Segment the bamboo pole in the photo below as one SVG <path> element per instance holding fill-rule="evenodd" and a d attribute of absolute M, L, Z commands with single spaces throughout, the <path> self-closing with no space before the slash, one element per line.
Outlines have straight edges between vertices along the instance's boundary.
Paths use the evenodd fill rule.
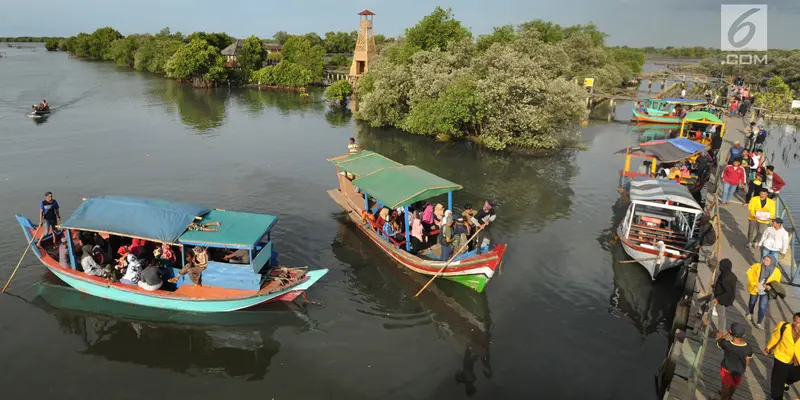
<path fill-rule="evenodd" d="M 34 232 L 31 239 L 28 244 L 19 261 L 17 265 L 13 271 L 7 282 L 0 293 L 4 293 L 11 282 L 25 256 L 30 248 L 33 241 L 36 240 L 41 224 Z M 54 234 L 55 236 L 55 229 Z"/>
<path fill-rule="evenodd" d="M 483 228 L 484 227 L 480 227 L 472 236 L 472 237 L 467 240 L 462 247 L 457 250 L 453 255 L 437 273 L 416 293 L 414 297 L 418 297 L 449 265 L 464 248 L 472 241 Z M 478 246 L 482 245 L 478 242 Z"/>

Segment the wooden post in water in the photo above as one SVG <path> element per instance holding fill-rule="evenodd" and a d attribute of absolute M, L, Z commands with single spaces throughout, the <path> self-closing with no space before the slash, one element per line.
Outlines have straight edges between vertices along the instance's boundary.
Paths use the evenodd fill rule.
<path fill-rule="evenodd" d="M 649 94 L 652 90 L 652 79 L 648 79 L 648 92 Z"/>
<path fill-rule="evenodd" d="M 666 86 L 666 80 L 662 80 L 661 83 L 661 91 L 663 92 Z"/>
<path fill-rule="evenodd" d="M 610 122 L 611 122 L 615 113 L 615 101 L 613 98 L 609 100 L 609 111 L 607 119 L 609 123 Z"/>

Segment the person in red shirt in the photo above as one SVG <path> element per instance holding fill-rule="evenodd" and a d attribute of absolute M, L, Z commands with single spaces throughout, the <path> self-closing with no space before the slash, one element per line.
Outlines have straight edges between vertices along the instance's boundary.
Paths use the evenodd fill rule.
<path fill-rule="evenodd" d="M 741 167 L 741 160 L 737 158 L 733 160 L 732 165 L 726 166 L 722 173 L 723 189 L 721 204 L 725 205 L 729 204 L 731 197 L 736 190 L 737 186 L 743 188 L 746 182 L 746 173 L 743 167 Z"/>
<path fill-rule="evenodd" d="M 765 178 L 764 187 L 768 190 L 770 198 L 774 198 L 786 184 L 784 180 L 776 173 L 774 171 L 774 166 L 770 165 L 767 166 L 765 171 L 766 175 Z"/>

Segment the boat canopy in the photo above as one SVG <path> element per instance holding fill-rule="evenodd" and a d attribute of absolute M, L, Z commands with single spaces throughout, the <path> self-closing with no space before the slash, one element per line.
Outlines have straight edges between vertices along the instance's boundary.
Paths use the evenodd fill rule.
<path fill-rule="evenodd" d="M 702 99 L 695 99 L 675 98 L 664 98 L 659 100 L 669 103 L 677 104 L 694 105 L 706 104 L 709 101 Z"/>
<path fill-rule="evenodd" d="M 713 114 L 705 111 L 694 111 L 692 112 L 688 112 L 684 118 L 682 123 L 687 123 L 700 122 L 710 124 L 721 124 L 724 122 Z"/>
<path fill-rule="evenodd" d="M 462 189 L 462 186 L 439 177 L 415 166 L 404 166 L 400 165 L 381 169 L 370 174 L 354 180 L 353 184 L 391 209 L 407 205 L 439 195 Z"/>
<path fill-rule="evenodd" d="M 614 154 L 648 154 L 653 156 L 663 162 L 674 162 L 682 160 L 703 152 L 707 150 L 707 145 L 684 138 L 676 138 L 674 139 L 656 140 L 647 142 L 640 145 L 618 151 Z"/>
<path fill-rule="evenodd" d="M 199 205 L 144 198 L 117 196 L 101 196 L 86 199 L 62 226 L 71 229 L 108 233 L 123 236 L 139 238 L 177 245 L 178 239 L 195 219 L 208 213 L 211 209 Z"/>
<path fill-rule="evenodd" d="M 697 210 L 702 213 L 702 207 L 696 202 L 686 186 L 680 184 L 672 180 L 662 180 L 646 178 L 634 178 L 630 184 L 630 199 L 634 201 L 672 201 Z"/>
<path fill-rule="evenodd" d="M 215 231 L 186 230 L 178 239 L 181 244 L 223 247 L 252 248 L 274 225 L 277 221 L 277 217 L 271 215 L 221 210 L 212 210 L 197 223 L 204 224 L 218 221 L 219 227 L 211 226 L 219 229 Z"/>
<path fill-rule="evenodd" d="M 397 167 L 403 165 L 374 152 L 365 150 L 360 152 L 343 157 L 334 158 L 329 160 L 342 170 L 347 172 L 353 175 L 357 178 L 368 175 L 381 169 L 389 167 Z"/>

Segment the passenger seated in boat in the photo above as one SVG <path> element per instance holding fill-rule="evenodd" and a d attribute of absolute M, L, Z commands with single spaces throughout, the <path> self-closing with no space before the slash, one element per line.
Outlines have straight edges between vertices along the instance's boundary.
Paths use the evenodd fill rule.
<path fill-rule="evenodd" d="M 143 268 L 141 259 L 135 255 L 133 253 L 127 246 L 121 246 L 118 250 L 118 252 L 122 257 L 116 269 L 123 275 L 119 282 L 135 285 L 139 283 L 140 277 L 140 273 Z"/>
<path fill-rule="evenodd" d="M 110 276 L 110 269 L 100 265 L 95 261 L 93 251 L 93 246 L 89 245 L 82 246 L 81 266 L 84 272 L 88 275 L 93 276 L 106 277 Z"/>
<path fill-rule="evenodd" d="M 37 105 L 32 105 L 32 111 L 34 112 L 38 111 L 38 109 Z"/>
<path fill-rule="evenodd" d="M 190 251 L 186 251 L 185 264 L 178 274 L 178 275 L 167 281 L 171 283 L 176 283 L 181 276 L 188 274 L 195 286 L 202 286 L 202 272 L 208 267 L 208 257 L 206 248 L 200 247 L 196 247 Z"/>
<path fill-rule="evenodd" d="M 468 229 L 468 236 L 473 228 L 471 224 L 471 219 L 477 215 L 477 211 L 473 209 L 472 205 L 470 203 L 466 203 L 464 207 L 464 210 L 461 215 L 464 217 L 465 222 Z"/>
<path fill-rule="evenodd" d="M 441 203 L 437 203 L 434 209 L 434 224 L 437 228 L 441 228 L 445 210 L 444 209 L 443 205 Z"/>
<path fill-rule="evenodd" d="M 670 168 L 668 176 L 668 179 L 680 181 L 681 177 L 681 173 L 680 166 L 676 163 Z"/>
<path fill-rule="evenodd" d="M 47 99 L 43 99 L 41 106 L 43 110 L 47 110 L 49 109 L 49 105 L 46 100 Z"/>
<path fill-rule="evenodd" d="M 469 238 L 469 233 L 470 229 L 467 221 L 463 216 L 457 218 L 453 229 L 454 239 L 453 243 L 453 247 L 454 251 L 459 249 L 466 243 Z"/>
<path fill-rule="evenodd" d="M 376 224 L 379 228 L 381 231 L 388 220 L 389 218 L 389 209 L 384 207 L 380 210 L 378 218 L 376 220 Z"/>
<path fill-rule="evenodd" d="M 156 291 L 162 286 L 163 282 L 161 276 L 161 272 L 154 264 L 150 264 L 140 272 L 140 279 L 138 282 L 138 286 L 143 289 L 147 291 Z"/>
<path fill-rule="evenodd" d="M 223 257 L 223 260 L 235 264 L 249 264 L 250 260 L 250 254 L 248 250 L 244 250 L 240 249 L 240 250 L 231 251 Z"/>
<path fill-rule="evenodd" d="M 68 247 L 66 233 L 60 240 L 58 251 L 59 257 L 59 264 L 63 267 L 67 268 L 71 268 L 71 263 L 69 255 L 69 249 Z"/>
<path fill-rule="evenodd" d="M 192 223 L 188 226 L 187 230 L 197 231 L 214 232 L 219 231 L 220 223 L 218 222 L 210 222 L 205 224 L 197 223 Z"/>
<path fill-rule="evenodd" d="M 389 215 L 389 219 L 385 221 L 382 231 L 382 235 L 385 240 L 389 241 L 389 237 L 396 240 L 404 240 L 397 238 L 399 232 L 396 230 L 395 226 L 394 218 Z"/>
<path fill-rule="evenodd" d="M 158 257 L 159 258 L 164 261 L 170 266 L 175 266 L 177 261 L 175 253 L 172 249 L 170 245 L 163 243 L 160 249 L 161 251 Z"/>

